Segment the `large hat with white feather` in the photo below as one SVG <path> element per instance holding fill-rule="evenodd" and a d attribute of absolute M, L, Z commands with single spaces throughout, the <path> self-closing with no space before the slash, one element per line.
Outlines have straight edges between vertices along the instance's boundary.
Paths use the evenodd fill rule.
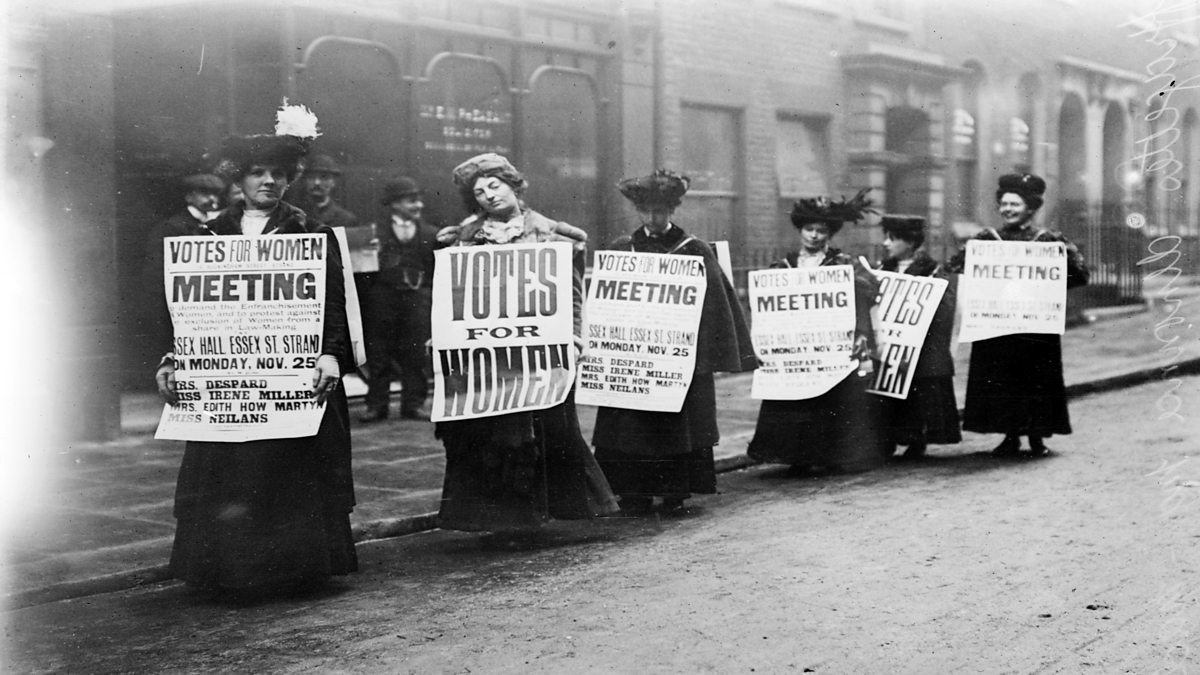
<path fill-rule="evenodd" d="M 304 105 L 289 105 L 285 99 L 282 106 L 277 110 L 274 134 L 230 135 L 224 140 L 222 146 L 222 168 L 233 179 L 247 172 L 255 164 L 269 164 L 284 168 L 290 181 L 298 174 L 301 160 L 307 155 L 309 145 L 320 133 L 317 127 L 317 117 Z"/>

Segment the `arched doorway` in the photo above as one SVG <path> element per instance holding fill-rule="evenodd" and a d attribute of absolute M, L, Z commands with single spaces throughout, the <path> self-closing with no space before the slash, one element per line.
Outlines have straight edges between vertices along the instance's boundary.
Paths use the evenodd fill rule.
<path fill-rule="evenodd" d="M 310 106 L 320 121 L 321 135 L 312 147 L 314 152 L 333 156 L 345 172 L 341 182 L 342 195 L 337 198 L 365 223 L 379 216 L 379 188 L 389 175 L 410 173 L 404 159 L 408 150 L 405 146 L 409 92 L 401 77 L 402 69 L 395 54 L 382 44 L 337 36 L 328 36 L 317 39 L 309 46 L 296 78 L 299 100 Z"/>
<path fill-rule="evenodd" d="M 529 202 L 550 216 L 583 228 L 598 240 L 592 243 L 601 247 L 607 238 L 601 228 L 598 189 L 599 164 L 598 143 L 600 106 L 594 79 L 587 72 L 556 66 L 542 66 L 531 77 L 523 118 L 524 140 L 531 151 L 526 153 L 527 160 L 523 169 L 530 183 Z"/>

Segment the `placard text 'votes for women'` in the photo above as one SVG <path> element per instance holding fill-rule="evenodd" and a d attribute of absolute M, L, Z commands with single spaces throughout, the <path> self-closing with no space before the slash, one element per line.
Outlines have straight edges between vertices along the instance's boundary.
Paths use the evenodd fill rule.
<path fill-rule="evenodd" d="M 549 408 L 566 400 L 574 379 L 573 287 L 572 244 L 565 242 L 527 244 L 460 246 L 436 251 L 431 321 L 435 384 L 431 418 L 434 422 L 470 419 Z"/>
<path fill-rule="evenodd" d="M 932 277 L 916 276 L 876 270 L 880 286 L 878 301 L 871 309 L 879 364 L 868 392 L 905 400 L 911 387 L 921 349 L 936 311 L 948 285 L 946 280 Z"/>
<path fill-rule="evenodd" d="M 752 322 L 751 337 L 756 353 L 762 364 L 754 373 L 751 392 L 753 398 L 775 400 L 796 400 L 813 398 L 830 390 L 858 367 L 858 362 L 852 358 L 855 324 L 854 272 L 850 264 L 808 268 L 795 268 L 752 271 L 748 275 Z"/>
<path fill-rule="evenodd" d="M 178 404 L 165 406 L 155 438 L 231 442 L 316 435 L 324 409 L 313 401 L 312 375 L 322 344 L 328 239 L 320 234 L 279 234 L 260 236 L 178 237 L 164 239 L 164 284 L 173 326 Z"/>
<path fill-rule="evenodd" d="M 959 285 L 959 298 L 962 314 L 959 342 L 972 342 L 1004 335 L 1024 333 L 1063 334 L 1065 329 L 1066 299 L 1066 248 L 1062 242 L 972 241 L 967 242 L 965 266 Z"/>
<path fill-rule="evenodd" d="M 690 387 L 695 367 L 699 328 L 707 286 L 707 273 L 704 258 L 699 256 L 617 251 L 597 251 L 595 258 L 585 311 L 585 355 L 581 362 L 576 396 L 579 403 L 650 411 L 679 412 Z"/>

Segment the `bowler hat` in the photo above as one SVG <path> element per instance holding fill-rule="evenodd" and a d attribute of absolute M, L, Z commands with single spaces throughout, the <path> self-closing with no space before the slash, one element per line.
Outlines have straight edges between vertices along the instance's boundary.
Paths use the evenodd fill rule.
<path fill-rule="evenodd" d="M 305 172 L 309 174 L 326 173 L 338 176 L 342 175 L 343 171 L 333 158 L 328 155 L 322 154 L 312 156 L 305 168 Z"/>
<path fill-rule="evenodd" d="M 387 181 L 384 186 L 381 202 L 385 206 L 390 204 L 395 201 L 414 196 L 419 196 L 422 192 L 418 185 L 413 179 L 406 177 L 397 177 Z"/>
<path fill-rule="evenodd" d="M 637 207 L 664 207 L 673 209 L 679 206 L 690 185 L 690 178 L 666 169 L 659 169 L 647 176 L 630 178 L 620 181 L 617 186 L 619 191 Z"/>

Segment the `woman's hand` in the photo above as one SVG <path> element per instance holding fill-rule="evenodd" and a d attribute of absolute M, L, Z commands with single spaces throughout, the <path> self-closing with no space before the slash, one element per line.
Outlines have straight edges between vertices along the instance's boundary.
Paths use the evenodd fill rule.
<path fill-rule="evenodd" d="M 173 406 L 177 404 L 178 400 L 176 388 L 175 367 L 174 363 L 165 361 L 156 372 L 155 379 L 158 391 L 165 402 Z"/>
<path fill-rule="evenodd" d="M 861 334 L 857 334 L 854 340 L 851 356 L 852 359 L 861 361 L 865 359 L 869 360 L 871 356 L 869 341 L 866 335 Z"/>
<path fill-rule="evenodd" d="M 859 256 L 858 260 L 863 269 L 872 275 L 878 277 L 878 272 L 864 256 Z"/>
<path fill-rule="evenodd" d="M 315 400 L 318 405 L 322 405 L 339 386 L 341 374 L 337 359 L 333 355 L 325 354 L 318 358 L 313 376 L 313 386 L 315 394 Z"/>
<path fill-rule="evenodd" d="M 453 225 L 444 227 L 438 231 L 435 238 L 440 243 L 446 245 L 451 245 L 458 242 L 459 233 L 463 226 L 463 222 L 458 225 Z"/>

